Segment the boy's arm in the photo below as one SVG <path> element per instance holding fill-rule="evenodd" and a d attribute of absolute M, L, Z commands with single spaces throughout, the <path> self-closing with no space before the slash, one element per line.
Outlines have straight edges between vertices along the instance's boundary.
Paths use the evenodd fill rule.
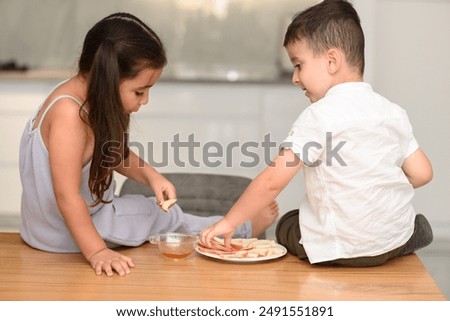
<path fill-rule="evenodd" d="M 431 181 L 433 176 L 433 172 L 431 164 L 429 160 L 423 151 L 419 148 L 412 154 L 405 159 L 402 166 L 402 169 L 411 184 L 415 189 L 426 184 Z"/>
<path fill-rule="evenodd" d="M 224 219 L 209 227 L 201 233 L 202 242 L 209 245 L 211 240 L 214 236 L 225 235 L 225 244 L 229 244 L 229 240 L 235 228 L 246 221 L 254 217 L 264 209 L 270 205 L 296 174 L 304 165 L 291 149 L 283 149 L 267 168 L 258 175 L 250 184 L 238 200 L 228 212 Z"/>
<path fill-rule="evenodd" d="M 234 222 L 233 226 L 236 227 L 259 213 L 265 208 L 270 205 L 281 192 L 288 184 L 295 175 L 304 165 L 291 149 L 283 149 L 274 159 L 271 164 L 256 177 L 251 183 L 228 213 L 227 218 L 230 223 Z"/>

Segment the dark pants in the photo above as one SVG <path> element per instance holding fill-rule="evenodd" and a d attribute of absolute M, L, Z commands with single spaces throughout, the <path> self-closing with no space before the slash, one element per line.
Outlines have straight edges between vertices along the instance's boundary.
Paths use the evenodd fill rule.
<path fill-rule="evenodd" d="M 346 258 L 317 263 L 320 265 L 336 265 L 341 266 L 364 267 L 382 265 L 389 259 L 409 254 L 432 243 L 433 236 L 431 227 L 426 218 L 421 214 L 416 214 L 414 233 L 405 245 L 386 253 L 376 256 L 350 258 Z M 286 247 L 289 252 L 297 256 L 302 260 L 309 261 L 304 248 L 299 242 L 301 238 L 301 233 L 299 225 L 299 210 L 292 210 L 281 217 L 276 228 L 276 234 L 277 242 Z"/>

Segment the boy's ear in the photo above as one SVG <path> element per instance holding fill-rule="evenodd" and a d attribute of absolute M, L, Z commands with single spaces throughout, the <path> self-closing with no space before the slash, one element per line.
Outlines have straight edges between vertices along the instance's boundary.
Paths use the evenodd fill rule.
<path fill-rule="evenodd" d="M 327 66 L 328 70 L 330 74 L 334 74 L 338 71 L 341 66 L 343 57 L 342 52 L 342 51 L 336 48 L 331 48 L 327 50 L 326 56 L 328 65 Z"/>

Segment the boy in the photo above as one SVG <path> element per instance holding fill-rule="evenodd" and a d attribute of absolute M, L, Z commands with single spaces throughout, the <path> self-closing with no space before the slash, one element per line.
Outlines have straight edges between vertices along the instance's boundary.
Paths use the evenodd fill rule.
<path fill-rule="evenodd" d="M 222 220 L 202 231 L 200 240 L 210 246 L 213 236 L 223 235 L 228 246 L 236 226 L 255 215 L 278 195 L 302 167 L 304 171 L 307 194 L 302 201 L 299 210 L 289 212 L 280 219 L 276 231 L 277 242 L 287 247 L 289 252 L 311 263 L 348 266 L 372 266 L 379 265 L 394 257 L 405 255 L 430 244 L 432 240 L 432 230 L 424 216 L 416 213 L 411 203 L 414 189 L 429 182 L 433 176 L 430 162 L 415 140 L 410 123 L 404 110 L 374 92 L 369 84 L 363 82 L 364 60 L 364 36 L 358 15 L 348 1 L 326 0 L 296 15 L 287 30 L 284 41 L 284 46 L 294 67 L 292 82 L 306 93 L 312 104 L 302 112 L 282 146 L 279 154 L 270 166 L 257 176 L 233 207 Z"/>

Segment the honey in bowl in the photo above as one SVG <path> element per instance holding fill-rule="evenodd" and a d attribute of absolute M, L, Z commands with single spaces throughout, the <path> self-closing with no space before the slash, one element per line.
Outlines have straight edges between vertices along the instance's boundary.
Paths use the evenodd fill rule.
<path fill-rule="evenodd" d="M 179 233 L 168 233 L 150 237 L 150 242 L 154 244 L 158 244 L 159 249 L 162 256 L 169 259 L 178 260 L 186 258 L 194 252 L 194 247 L 196 243 L 198 238 L 196 235 Z"/>
<path fill-rule="evenodd" d="M 189 243 L 160 243 L 159 246 L 160 251 L 163 256 L 168 258 L 175 259 L 183 259 L 187 257 L 194 252 L 194 246 Z"/>

